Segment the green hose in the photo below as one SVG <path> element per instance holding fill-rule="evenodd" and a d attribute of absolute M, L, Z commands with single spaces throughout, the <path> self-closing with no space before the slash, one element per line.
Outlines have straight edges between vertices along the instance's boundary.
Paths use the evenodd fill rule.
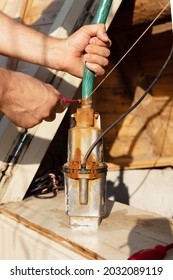
<path fill-rule="evenodd" d="M 94 73 L 91 71 L 85 66 L 84 70 L 84 74 L 82 84 L 82 99 L 88 99 L 90 95 L 93 90 L 94 84 Z M 97 24 L 101 23 L 105 24 L 108 16 L 111 5 L 113 1 L 114 0 L 101 0 L 100 3 L 99 7 L 95 16 L 92 22 L 93 24 Z"/>

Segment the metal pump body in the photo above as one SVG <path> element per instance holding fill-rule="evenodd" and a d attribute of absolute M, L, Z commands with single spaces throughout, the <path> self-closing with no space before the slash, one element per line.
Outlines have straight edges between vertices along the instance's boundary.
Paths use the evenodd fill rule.
<path fill-rule="evenodd" d="M 83 160 L 86 153 L 92 144 L 98 137 L 101 133 L 100 118 L 99 114 L 94 112 L 93 108 L 91 108 L 91 100 L 83 100 L 80 109 L 79 107 L 73 117 L 75 120 L 75 125 L 69 130 L 68 143 L 68 161 L 64 166 L 64 170 L 66 198 L 66 210 L 69 217 L 71 227 L 72 226 L 80 226 L 97 227 L 100 223 L 102 218 L 106 213 L 106 179 L 107 167 L 103 160 L 103 145 L 99 142 L 88 157 L 85 168 L 82 166 Z"/>
<path fill-rule="evenodd" d="M 92 93 L 94 81 L 94 73 L 85 66 L 84 69 L 84 74 L 82 84 L 82 99 L 81 106 L 74 115 L 75 125 L 69 130 L 68 145 L 68 158 L 67 162 L 64 166 L 65 187 L 66 193 L 66 201 L 67 213 L 70 218 L 70 226 L 81 226 L 96 227 L 100 224 L 101 220 L 106 213 L 106 179 L 107 167 L 103 160 L 103 146 L 100 140 L 86 159 L 85 156 L 90 147 L 98 138 L 102 134 L 99 114 L 94 112 L 92 105 L 91 95 Z M 100 0 L 100 4 L 92 23 L 96 24 L 101 23 L 105 23 L 113 0 Z"/>

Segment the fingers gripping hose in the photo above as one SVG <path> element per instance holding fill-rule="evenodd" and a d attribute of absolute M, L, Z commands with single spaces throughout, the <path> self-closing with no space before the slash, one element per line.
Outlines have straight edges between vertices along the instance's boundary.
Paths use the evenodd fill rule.
<path fill-rule="evenodd" d="M 90 95 L 93 90 L 94 82 L 94 73 L 91 71 L 85 66 L 84 70 L 84 74 L 82 84 L 82 99 L 88 99 Z M 114 0 L 101 0 L 100 3 L 99 7 L 95 16 L 92 22 L 93 24 L 97 24 L 101 23 L 105 24 L 107 17 L 109 13 L 110 8 L 113 1 Z"/>

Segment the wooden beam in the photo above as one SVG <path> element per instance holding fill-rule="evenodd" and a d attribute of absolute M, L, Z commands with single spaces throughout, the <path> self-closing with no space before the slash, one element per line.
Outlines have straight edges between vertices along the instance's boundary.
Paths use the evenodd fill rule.
<path fill-rule="evenodd" d="M 3 11 L 6 5 L 8 0 L 1 0 L 0 3 L 0 11 Z"/>
<path fill-rule="evenodd" d="M 138 117 L 139 116 L 144 124 L 144 128 L 146 128 L 146 130 L 150 138 L 150 140 L 153 144 L 153 149 L 157 157 L 158 156 L 165 156 L 169 154 L 169 152 L 171 156 L 172 152 L 172 144 L 170 140 L 171 140 L 168 136 L 168 126 L 169 120 L 164 122 L 161 116 L 161 112 L 159 112 L 154 99 L 149 93 L 142 102 L 138 105 L 137 109 L 136 110 L 140 113 L 136 116 Z M 145 90 L 138 86 L 135 92 L 135 98 L 134 102 L 138 100 L 145 92 Z M 169 104 L 170 100 L 168 100 Z"/>
<path fill-rule="evenodd" d="M 114 21 L 114 25 L 115 27 L 116 33 L 120 33 L 126 30 L 130 30 L 132 26 L 142 24 L 146 24 L 152 21 L 161 11 L 168 3 L 168 1 L 166 0 L 157 0 L 153 1 L 145 0 L 133 0 L 131 1 L 123 1 L 113 21 Z M 159 20 L 166 20 L 169 18 L 170 21 L 170 5 L 168 5 L 168 6 L 164 12 L 160 15 Z"/>
<path fill-rule="evenodd" d="M 173 156 L 153 156 L 153 157 L 149 155 L 148 157 L 146 154 L 146 158 L 142 157 L 135 158 L 134 160 L 131 160 L 130 156 L 129 158 L 125 156 L 123 157 L 119 157 L 115 158 L 112 162 L 107 162 L 108 170 L 109 171 L 114 171 L 122 169 L 125 170 L 134 170 L 148 168 L 148 169 L 153 168 L 161 168 L 166 167 L 168 166 L 173 167 Z"/>

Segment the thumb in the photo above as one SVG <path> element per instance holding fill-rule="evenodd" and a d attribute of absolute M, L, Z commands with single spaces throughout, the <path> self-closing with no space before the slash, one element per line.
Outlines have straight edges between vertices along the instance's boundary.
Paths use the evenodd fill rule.
<path fill-rule="evenodd" d="M 103 24 L 99 24 L 98 27 L 97 34 L 97 38 L 106 43 L 108 45 L 106 46 L 111 46 L 111 41 L 108 36 L 106 30 L 106 26 Z"/>

